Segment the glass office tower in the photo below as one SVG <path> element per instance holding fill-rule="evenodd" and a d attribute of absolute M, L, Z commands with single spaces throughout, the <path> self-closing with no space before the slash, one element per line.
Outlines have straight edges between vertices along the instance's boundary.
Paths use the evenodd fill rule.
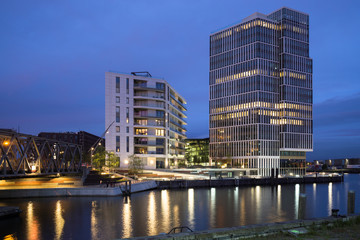
<path fill-rule="evenodd" d="M 313 151 L 312 131 L 312 60 L 309 56 L 309 15 L 287 8 L 282 8 L 268 15 L 255 13 L 245 19 L 240 23 L 216 32 L 210 35 L 210 72 L 209 76 L 210 94 L 209 108 L 210 114 L 210 161 L 218 165 L 257 170 L 258 175 L 269 176 L 273 173 L 296 175 L 303 175 L 305 171 L 306 152 Z"/>

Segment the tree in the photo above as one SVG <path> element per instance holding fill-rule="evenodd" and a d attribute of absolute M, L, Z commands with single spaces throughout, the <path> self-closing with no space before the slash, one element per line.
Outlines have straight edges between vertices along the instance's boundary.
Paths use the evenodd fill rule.
<path fill-rule="evenodd" d="M 98 146 L 100 147 L 97 147 L 96 151 L 93 155 L 93 159 L 92 164 L 95 169 L 101 169 L 105 164 L 105 160 L 106 152 L 104 147 L 102 146 Z"/>
<path fill-rule="evenodd" d="M 142 173 L 144 166 L 144 164 L 140 158 L 135 155 L 131 155 L 130 157 L 129 155 L 129 175 L 135 175 L 139 173 Z"/>
<path fill-rule="evenodd" d="M 104 166 L 108 167 L 109 170 L 113 170 L 114 168 L 119 166 L 119 160 L 117 156 L 112 152 L 106 151 L 104 147 L 103 146 L 99 146 L 93 156 L 93 167 L 97 169 L 101 169 Z"/>
<path fill-rule="evenodd" d="M 119 166 L 119 158 L 112 152 L 105 151 L 106 165 L 109 169 L 110 171 Z"/>

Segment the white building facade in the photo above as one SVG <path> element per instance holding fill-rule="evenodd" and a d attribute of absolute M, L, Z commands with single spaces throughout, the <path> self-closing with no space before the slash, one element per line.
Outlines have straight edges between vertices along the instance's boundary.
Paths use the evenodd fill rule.
<path fill-rule="evenodd" d="M 186 117 L 186 102 L 165 80 L 153 78 L 149 73 L 142 73 L 122 74 L 114 72 L 105 72 L 105 127 L 107 128 L 111 125 L 105 136 L 105 147 L 107 151 L 114 152 L 120 159 L 120 168 L 128 168 L 132 155 L 142 159 L 145 169 L 168 168 L 172 168 L 185 163 Z"/>

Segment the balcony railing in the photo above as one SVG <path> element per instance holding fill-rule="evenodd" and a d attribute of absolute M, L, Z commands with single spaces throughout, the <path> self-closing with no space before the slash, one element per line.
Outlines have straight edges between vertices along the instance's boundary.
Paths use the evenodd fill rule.
<path fill-rule="evenodd" d="M 170 111 L 171 115 L 172 114 L 184 122 L 187 123 L 185 119 L 177 113 L 173 111 Z"/>
<path fill-rule="evenodd" d="M 135 149 L 134 153 L 137 154 L 164 154 L 164 151 L 136 151 Z"/>
<path fill-rule="evenodd" d="M 149 114 L 144 114 L 134 113 L 134 117 L 147 117 L 151 118 L 149 117 L 154 118 L 164 118 L 164 115 Z"/>
<path fill-rule="evenodd" d="M 185 136 L 187 134 L 182 132 L 181 132 L 171 127 L 170 128 L 171 130 L 176 132 Z"/>
<path fill-rule="evenodd" d="M 134 125 L 141 126 L 145 126 L 143 127 L 149 126 L 164 127 L 165 127 L 164 123 L 152 123 L 140 124 L 139 122 L 135 122 Z"/>
<path fill-rule="evenodd" d="M 148 107 L 163 108 L 164 110 L 165 106 L 163 102 L 161 103 L 163 104 L 155 104 L 143 102 L 135 102 L 136 103 L 133 105 L 137 106 L 144 106 Z"/>
<path fill-rule="evenodd" d="M 141 83 L 139 84 L 134 84 L 134 88 L 140 88 L 152 90 L 161 91 L 165 91 L 165 88 L 163 87 L 151 87 L 146 85 L 148 84 Z"/>
<path fill-rule="evenodd" d="M 164 101 L 165 97 L 163 96 L 155 96 L 157 95 L 142 93 L 144 94 L 140 93 L 135 93 L 134 96 L 137 97 L 144 97 L 158 99 L 163 99 Z"/>
<path fill-rule="evenodd" d="M 185 104 L 182 103 L 178 100 L 176 98 L 173 94 L 170 93 L 170 96 L 180 105 L 185 109 L 186 109 Z"/>
<path fill-rule="evenodd" d="M 188 130 L 183 126 L 185 125 L 182 125 L 175 121 L 170 119 L 170 122 L 175 125 L 185 130 Z"/>

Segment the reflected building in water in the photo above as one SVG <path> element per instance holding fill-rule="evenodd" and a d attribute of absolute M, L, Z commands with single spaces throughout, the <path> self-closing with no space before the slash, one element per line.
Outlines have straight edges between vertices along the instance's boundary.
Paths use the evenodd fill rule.
<path fill-rule="evenodd" d="M 280 169 L 281 174 L 297 174 L 301 175 L 305 173 L 306 152 L 310 152 L 313 148 L 312 91 L 312 60 L 309 55 L 309 15 L 286 7 L 269 14 L 254 13 L 238 24 L 225 28 L 210 35 L 210 72 L 209 76 L 210 94 L 209 108 L 210 114 L 210 161 L 220 164 L 249 169 L 256 169 L 261 176 L 271 176 L 271 169 Z"/>

